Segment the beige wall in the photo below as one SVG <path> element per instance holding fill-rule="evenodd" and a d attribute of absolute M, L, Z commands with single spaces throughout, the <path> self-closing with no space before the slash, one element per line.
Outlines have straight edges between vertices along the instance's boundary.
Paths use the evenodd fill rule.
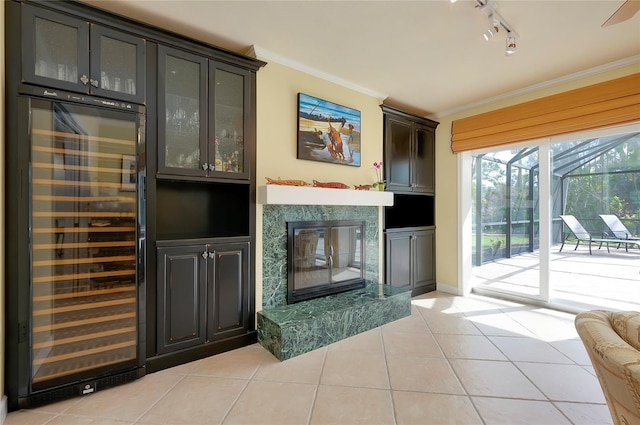
<path fill-rule="evenodd" d="M 321 181 L 339 181 L 351 186 L 358 184 L 369 184 L 375 181 L 373 162 L 382 160 L 383 118 L 379 100 L 375 98 L 299 71 L 264 58 L 260 58 L 269 63 L 257 72 L 257 172 L 256 180 L 258 188 L 266 183 L 265 177 L 288 179 L 301 179 L 310 182 L 314 179 Z M 297 133 L 297 95 L 300 92 L 359 110 L 361 114 L 361 167 L 356 167 L 296 159 Z M 256 229 L 256 311 L 262 310 L 262 205 L 257 204 Z"/>
<path fill-rule="evenodd" d="M 434 118 L 440 123 L 436 133 L 436 253 L 436 277 L 439 287 L 456 288 L 458 294 L 462 294 L 462 284 L 458 271 L 458 263 L 463 260 L 458 256 L 458 243 L 460 239 L 458 223 L 458 157 L 450 150 L 451 132 L 451 125 L 454 120 L 563 92 L 635 73 L 640 72 L 640 61 L 636 63 L 585 77 L 572 79 L 566 82 L 553 85 L 503 100 L 490 103 L 448 116 Z"/>

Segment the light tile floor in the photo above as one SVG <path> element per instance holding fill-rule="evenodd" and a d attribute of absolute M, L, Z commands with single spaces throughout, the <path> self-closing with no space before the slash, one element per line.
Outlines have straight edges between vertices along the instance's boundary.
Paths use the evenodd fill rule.
<path fill-rule="evenodd" d="M 111 425 L 202 424 L 486 424 L 580 425 L 612 423 L 603 395 L 585 350 L 575 331 L 572 314 L 477 296 L 462 297 L 433 292 L 413 299 L 411 316 L 281 363 L 257 344 L 148 375 L 134 382 L 81 397 L 38 408 L 10 413 L 4 424 L 107 424 Z"/>

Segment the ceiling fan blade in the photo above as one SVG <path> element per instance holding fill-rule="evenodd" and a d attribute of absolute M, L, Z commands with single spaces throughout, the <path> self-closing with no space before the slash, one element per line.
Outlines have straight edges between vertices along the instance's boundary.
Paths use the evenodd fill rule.
<path fill-rule="evenodd" d="M 640 0 L 626 0 L 601 26 L 604 27 L 619 23 L 627 20 L 634 16 L 640 9 Z"/>

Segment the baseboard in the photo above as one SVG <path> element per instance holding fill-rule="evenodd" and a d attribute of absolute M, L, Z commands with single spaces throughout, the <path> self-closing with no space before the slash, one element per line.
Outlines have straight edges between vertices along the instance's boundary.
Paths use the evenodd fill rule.
<path fill-rule="evenodd" d="M 8 413 L 8 400 L 6 396 L 3 396 L 0 402 L 0 425 L 4 423 L 7 417 Z"/>
<path fill-rule="evenodd" d="M 458 287 L 445 284 L 441 283 L 437 282 L 439 283 L 436 283 L 436 290 L 440 292 L 443 292 L 448 293 L 454 295 L 462 295 L 462 294 Z"/>

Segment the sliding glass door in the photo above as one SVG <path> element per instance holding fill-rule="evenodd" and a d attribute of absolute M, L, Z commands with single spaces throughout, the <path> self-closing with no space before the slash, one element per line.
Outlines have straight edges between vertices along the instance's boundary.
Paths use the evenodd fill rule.
<path fill-rule="evenodd" d="M 511 149 L 495 151 L 474 155 L 471 162 L 472 252 L 472 282 L 474 287 L 536 298 L 540 297 L 540 279 L 539 256 L 535 254 L 539 247 L 539 154 L 537 146 L 522 146 Z"/>
<path fill-rule="evenodd" d="M 606 214 L 620 220 L 629 230 L 627 238 L 640 237 L 640 128 L 638 124 L 559 137 L 487 151 L 462 154 L 465 171 L 461 174 L 469 189 L 461 200 L 462 216 L 469 222 L 460 242 L 462 246 L 469 245 L 471 250 L 462 248 L 465 284 L 474 292 L 531 299 L 539 302 L 560 305 L 573 310 L 592 308 L 640 309 L 640 265 L 640 243 L 615 241 L 620 234 L 614 234 L 605 224 L 600 216 Z M 567 215 L 573 216 L 597 242 L 586 242 L 560 218 Z"/>

